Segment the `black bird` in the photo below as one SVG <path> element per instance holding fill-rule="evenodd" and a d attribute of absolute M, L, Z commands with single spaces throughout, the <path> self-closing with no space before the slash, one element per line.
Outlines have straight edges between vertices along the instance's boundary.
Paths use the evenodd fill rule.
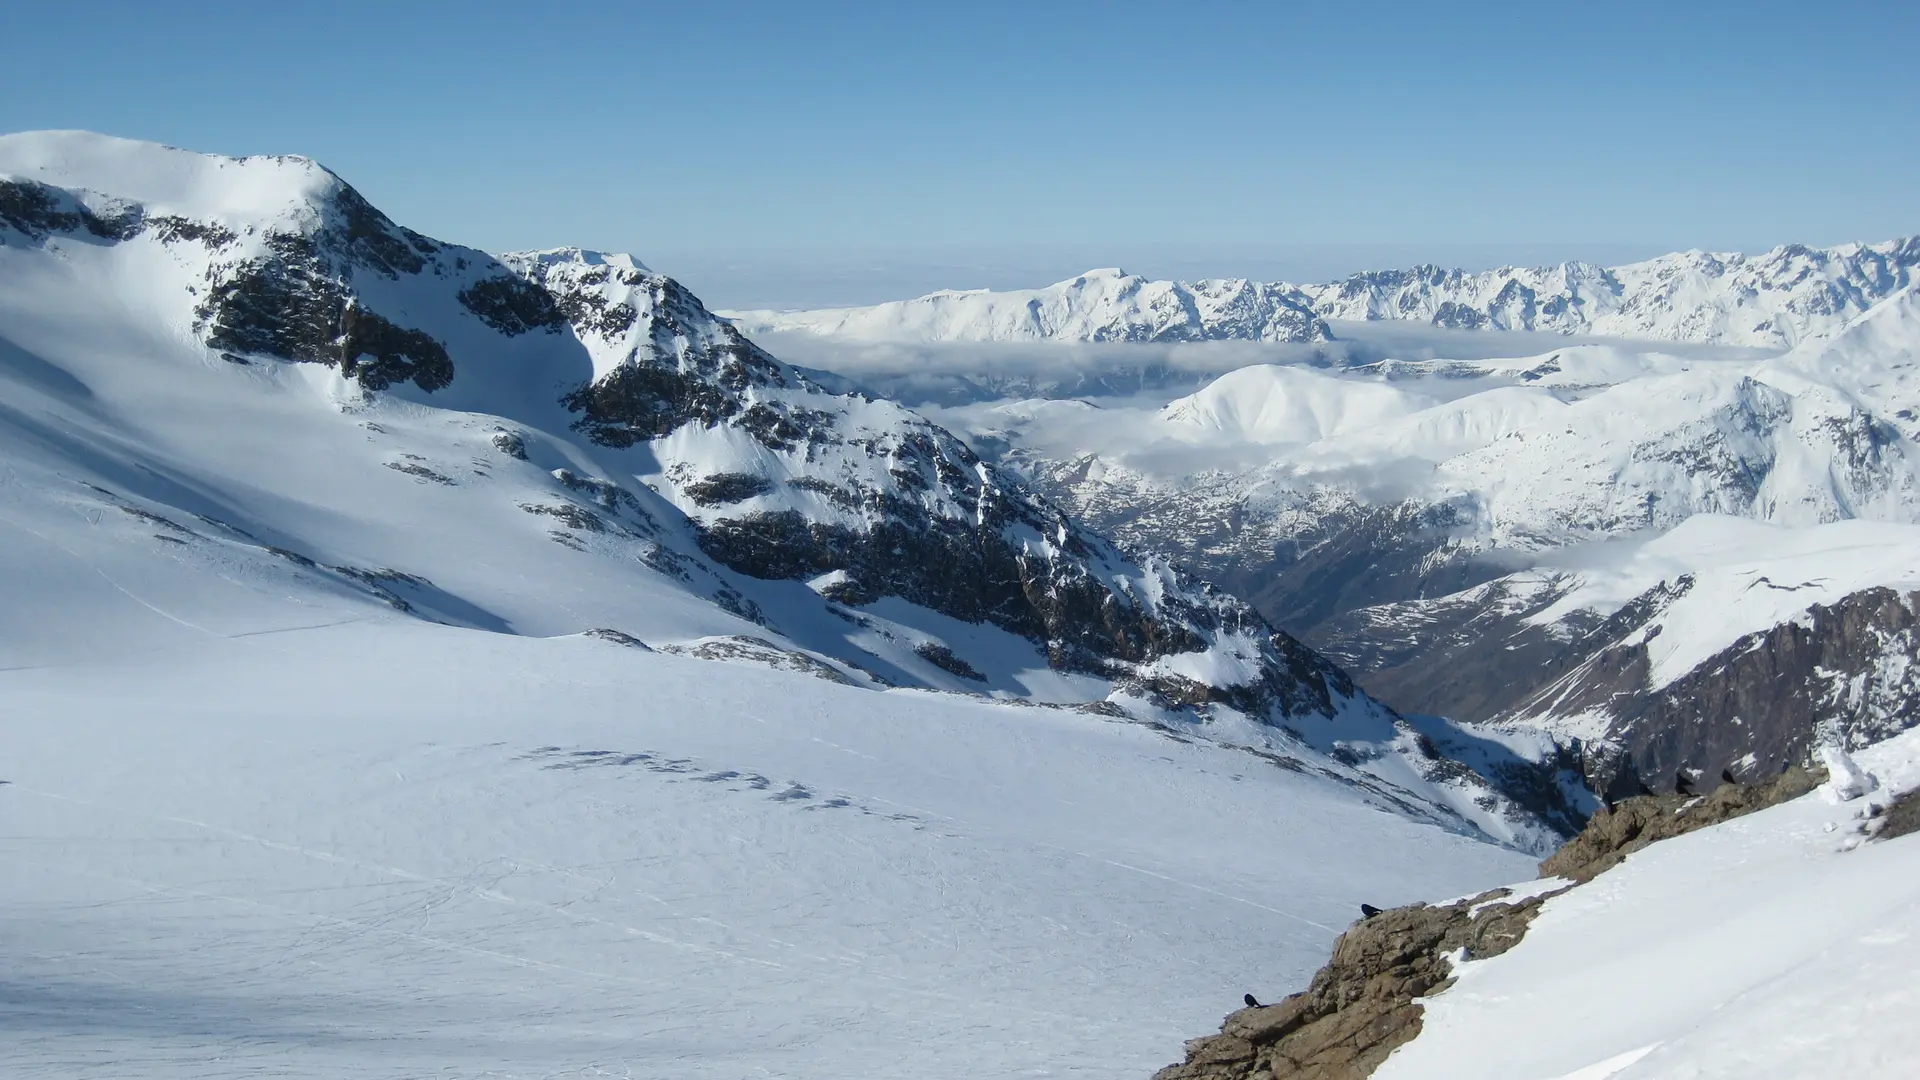
<path fill-rule="evenodd" d="M 1734 775 L 1729 767 L 1722 770 L 1721 777 L 1723 783 L 1737 785 L 1739 782 Z"/>
<path fill-rule="evenodd" d="M 1614 800 L 1609 796 L 1603 794 L 1602 799 L 1603 806 L 1608 813 L 1614 812 L 1616 808 Z"/>
<path fill-rule="evenodd" d="M 1250 993 L 1244 995 L 1243 999 L 1246 1005 L 1251 1008 L 1264 1008 L 1264 1006 Z"/>
<path fill-rule="evenodd" d="M 1363 915 L 1363 919 L 1370 919 L 1375 916 L 1381 914 L 1381 909 L 1369 904 L 1363 903 L 1360 905 Z"/>
<path fill-rule="evenodd" d="M 1675 787 L 1675 793 L 1684 796 L 1690 796 L 1694 795 L 1693 781 L 1687 769 L 1683 768 L 1676 772 Z"/>
<path fill-rule="evenodd" d="M 1645 782 L 1644 780 L 1636 776 L 1635 781 L 1638 791 L 1637 793 L 1642 796 L 1652 796 L 1656 794 Z"/>

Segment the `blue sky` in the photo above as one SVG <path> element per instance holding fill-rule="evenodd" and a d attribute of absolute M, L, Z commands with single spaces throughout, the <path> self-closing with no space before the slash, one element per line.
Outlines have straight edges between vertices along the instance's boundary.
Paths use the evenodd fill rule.
<path fill-rule="evenodd" d="M 398 219 L 432 234 L 493 249 L 570 244 L 627 250 L 707 286 L 716 303 L 811 302 L 943 285 L 1031 284 L 1100 263 L 1158 272 L 1325 276 L 1372 263 L 1427 259 L 1468 264 L 1883 238 L 1920 230 L 1920 102 L 1911 74 L 1920 7 L 1912 3 L 1298 4 L 1291 3 L 495 4 L 8 4 L 0 15 L 0 129 L 80 127 L 225 153 L 296 152 L 323 160 Z"/>

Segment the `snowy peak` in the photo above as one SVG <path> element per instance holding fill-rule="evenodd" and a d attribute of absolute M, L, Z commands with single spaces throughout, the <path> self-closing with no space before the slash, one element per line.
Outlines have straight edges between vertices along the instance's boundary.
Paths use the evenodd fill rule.
<path fill-rule="evenodd" d="M 1303 444 L 1392 421 L 1412 413 L 1426 403 L 1414 395 L 1384 383 L 1354 383 L 1307 368 L 1257 364 L 1228 373 L 1196 393 L 1168 404 L 1159 415 L 1167 422 L 1218 437 L 1268 445 Z"/>
<path fill-rule="evenodd" d="M 940 292 L 868 308 L 831 309 L 812 312 L 727 312 L 748 332 L 799 331 L 869 340 L 942 341 L 1009 341 L 1064 340 L 1104 342 L 1173 342 L 1229 339 L 1280 342 L 1329 340 L 1332 334 L 1293 288 L 1232 279 L 1191 283 L 1147 280 L 1115 268 L 1096 269 L 1041 289 L 1001 292 L 984 290 Z"/>
<path fill-rule="evenodd" d="M 1339 282 L 1301 285 L 1222 279 L 1194 282 L 1156 281 L 1099 269 L 1039 290 L 951 292 L 863 308 L 732 313 L 749 330 L 794 331 L 858 339 L 919 342 L 1029 340 L 1314 342 L 1333 338 L 1326 321 L 1412 320 L 1447 329 L 1535 331 L 1780 348 L 1835 332 L 1879 301 L 1911 283 L 1920 264 L 1920 236 L 1872 244 L 1847 244 L 1825 249 L 1791 244 L 1754 256 L 1690 251 L 1611 268 L 1579 262 L 1532 268 L 1510 267 L 1474 272 L 1428 265 L 1359 273 Z"/>
<path fill-rule="evenodd" d="M 345 185 L 336 175 L 308 158 L 293 156 L 256 156 L 237 158 L 203 154 L 162 145 L 76 131 L 48 131 L 0 135 L 0 175 L 75 192 L 140 204 L 150 213 L 218 223 L 233 228 L 290 223 L 326 203 Z"/>

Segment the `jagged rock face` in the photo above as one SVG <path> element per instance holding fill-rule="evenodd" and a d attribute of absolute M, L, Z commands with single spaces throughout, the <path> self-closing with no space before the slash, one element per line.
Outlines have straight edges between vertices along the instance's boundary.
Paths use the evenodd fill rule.
<path fill-rule="evenodd" d="M 1336 941 L 1330 962 L 1318 971 L 1308 989 L 1271 1006 L 1247 1008 L 1228 1015 L 1219 1034 L 1189 1041 L 1185 1061 L 1156 1072 L 1154 1080 L 1356 1080 L 1367 1076 L 1397 1048 L 1420 1034 L 1424 1009 L 1415 1000 L 1449 986 L 1454 955 L 1477 959 L 1498 955 L 1516 945 L 1550 893 L 1503 903 L 1510 890 L 1501 889 L 1445 906 L 1416 905 L 1389 910 L 1355 924 Z"/>
<path fill-rule="evenodd" d="M 393 279 L 420 274 L 440 252 L 440 245 L 392 222 L 343 181 L 319 207 L 318 220 L 306 229 L 266 235 L 263 255 L 211 267 L 205 298 L 195 309 L 196 320 L 210 345 L 220 349 L 334 366 L 374 391 L 407 381 L 428 392 L 450 385 L 456 372 L 445 345 L 424 331 L 397 325 L 360 303 L 353 283 L 357 273 Z"/>
<path fill-rule="evenodd" d="M 1540 864 L 1542 877 L 1563 877 L 1582 884 L 1618 864 L 1629 855 L 1653 843 L 1714 825 L 1796 798 L 1813 790 L 1824 778 L 1824 774 L 1793 766 L 1783 773 L 1758 784 L 1720 784 L 1706 796 L 1656 795 L 1631 798 L 1595 813 L 1581 833 Z"/>
<path fill-rule="evenodd" d="M 806 388 L 806 381 L 706 310 L 695 296 L 674 280 L 617 257 L 613 259 L 570 250 L 512 255 L 503 258 L 549 298 L 553 317 L 569 323 L 595 359 L 594 381 L 569 394 L 563 402 L 581 417 L 575 428 L 605 446 L 626 447 L 660 437 L 688 423 L 737 423 L 765 442 L 785 445 L 819 426 L 820 418 L 775 402 L 753 399 L 748 390 Z"/>
<path fill-rule="evenodd" d="M 76 234 L 82 232 L 100 240 L 115 241 L 130 238 L 149 225 L 137 208 L 119 208 L 104 214 L 95 211 L 63 190 L 32 180 L 0 179 L 0 220 L 24 236 L 29 242 L 38 243 L 55 234 Z M 156 222 L 154 227 L 166 227 Z"/>
<path fill-rule="evenodd" d="M 1920 722 L 1920 679 L 1914 661 L 1920 652 L 1916 626 L 1920 595 L 1876 587 L 1852 594 L 1836 603 L 1811 607 L 1804 616 L 1743 637 L 1674 680 L 1653 687 L 1646 627 L 1656 613 L 1691 584 L 1684 578 L 1631 604 L 1554 667 L 1565 671 L 1511 710 L 1506 718 L 1551 727 L 1570 716 L 1600 717 L 1602 734 L 1589 740 L 1589 775 L 1595 790 L 1626 793 L 1642 782 L 1657 791 L 1671 790 L 1683 767 L 1716 777 L 1724 767 L 1738 777 L 1768 776 L 1807 760 L 1820 737 L 1835 737 L 1854 749 L 1881 740 Z"/>
<path fill-rule="evenodd" d="M 596 379 L 564 399 L 583 435 L 612 448 L 646 444 L 663 465 L 661 478 L 697 524 L 702 549 L 722 565 L 756 577 L 802 579 L 836 573 L 836 596 L 865 598 L 892 595 L 966 621 L 987 622 L 1041 643 L 1055 668 L 1124 678 L 1144 691 L 1184 704 L 1225 703 L 1256 716 L 1330 714 L 1356 691 L 1342 673 L 1291 638 L 1272 630 L 1248 607 L 1150 560 L 1136 566 L 1106 541 L 983 460 L 952 434 L 889 402 L 832 393 L 755 346 L 676 282 L 619 258 L 565 249 L 504 258 L 548 294 L 594 356 Z M 1208 651 L 1228 644 L 1246 654 L 1257 674 L 1228 686 L 1151 668 L 1160 657 Z"/>

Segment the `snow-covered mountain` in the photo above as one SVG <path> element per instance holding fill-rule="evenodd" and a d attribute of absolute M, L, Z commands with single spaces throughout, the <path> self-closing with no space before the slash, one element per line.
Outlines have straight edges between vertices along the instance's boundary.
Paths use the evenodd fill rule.
<path fill-rule="evenodd" d="M 1340 282 L 1312 284 L 1262 283 L 1233 279 L 1192 283 L 1150 280 L 1101 269 L 1038 290 L 945 292 L 863 308 L 726 312 L 749 332 L 801 332 L 860 341 L 1198 341 L 1317 342 L 1334 338 L 1339 321 L 1407 320 L 1450 329 L 1524 331 L 1783 348 L 1830 333 L 1915 280 L 1920 261 L 1920 236 L 1819 249 L 1789 244 L 1758 255 L 1689 251 L 1611 268 L 1576 262 L 1546 267 L 1508 267 L 1472 272 L 1429 265 L 1358 273 Z"/>
<path fill-rule="evenodd" d="M 1040 289 L 997 292 L 988 290 L 946 291 L 870 307 L 783 312 L 723 312 L 748 332 L 797 331 L 878 341 L 1018 341 L 1051 340 L 1134 342 L 1237 340 L 1272 342 L 1329 341 L 1332 332 L 1312 310 L 1307 296 L 1291 286 L 1236 279 L 1212 279 L 1193 283 L 1146 279 L 1115 268 L 1098 269 Z"/>
<path fill-rule="evenodd" d="M 1804 758 L 1821 737 L 1862 745 L 1901 727 L 1912 712 L 1913 537 L 1920 524 L 1919 402 L 1911 401 L 1920 313 L 1910 285 L 1832 334 L 1781 353 L 1625 343 L 1579 344 L 1519 357 L 1392 359 L 1342 364 L 1283 362 L 1242 367 L 1171 403 L 1153 395 L 965 403 L 938 414 L 1126 546 L 1162 550 L 1347 666 L 1369 690 L 1404 710 L 1555 733 L 1598 790 L 1670 789 L 1679 768 L 1749 772 Z"/>
<path fill-rule="evenodd" d="M 877 690 L 899 686 L 1017 698 L 1183 728 L 1307 762 L 1421 818 L 1531 847 L 1553 842 L 1549 828 L 1472 773 L 1434 757 L 1428 740 L 1337 669 L 1238 601 L 1148 554 L 1129 558 L 935 424 L 892 402 L 837 392 L 761 350 L 677 283 L 627 256 L 566 249 L 498 257 L 428 238 L 392 222 L 332 173 L 300 157 L 229 159 L 83 134 L 50 132 L 0 140 L 0 326 L 10 390 L 5 430 L 16 498 L 47 547 L 15 562 L 23 584 L 8 616 L 27 658 L 100 634 L 80 595 L 36 586 L 41 558 L 71 559 L 70 521 L 88 521 L 88 543 L 128 544 L 82 558 L 112 581 L 162 579 L 192 614 L 158 603 L 164 621 L 222 622 L 223 593 L 193 583 L 219 580 L 487 630 L 549 636 L 593 631 L 697 654 L 801 669 Z M 153 613 L 116 620 L 124 598 L 109 594 L 97 618 L 139 642 Z M 53 630 L 27 631 L 66 609 Z"/>

